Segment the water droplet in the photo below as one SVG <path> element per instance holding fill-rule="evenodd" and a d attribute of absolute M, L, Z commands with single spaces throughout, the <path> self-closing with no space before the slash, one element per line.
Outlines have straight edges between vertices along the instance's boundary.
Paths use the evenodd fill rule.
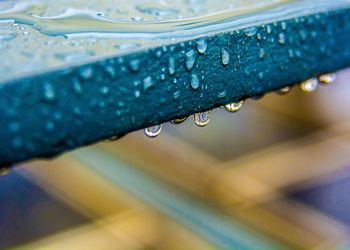
<path fill-rule="evenodd" d="M 276 91 L 277 94 L 281 95 L 285 95 L 289 94 L 292 90 L 292 87 L 290 86 L 286 86 Z"/>
<path fill-rule="evenodd" d="M 225 66 L 229 64 L 230 56 L 228 52 L 224 49 L 222 49 L 221 54 L 221 60 L 223 65 L 225 65 Z"/>
<path fill-rule="evenodd" d="M 210 111 L 205 111 L 207 112 L 203 112 L 194 114 L 194 120 L 195 124 L 199 127 L 205 127 L 210 121 Z"/>
<path fill-rule="evenodd" d="M 217 94 L 217 98 L 225 98 L 226 96 L 226 90 L 225 90 L 221 91 L 221 92 Z"/>
<path fill-rule="evenodd" d="M 200 83 L 199 79 L 196 74 L 192 74 L 191 77 L 191 79 L 190 84 L 193 90 L 197 90 L 199 87 Z"/>
<path fill-rule="evenodd" d="M 319 76 L 319 78 L 318 79 L 321 84 L 330 84 L 334 82 L 335 82 L 336 78 L 337 77 L 335 73 L 328 73 L 330 74 L 326 74 Z"/>
<path fill-rule="evenodd" d="M 80 81 L 78 79 L 74 78 L 72 81 L 72 86 L 73 92 L 77 95 L 81 95 L 83 91 L 82 92 L 82 87 Z"/>
<path fill-rule="evenodd" d="M 172 57 L 169 58 L 168 67 L 168 71 L 170 75 L 174 75 L 175 73 L 175 59 Z"/>
<path fill-rule="evenodd" d="M 55 130 L 55 126 L 53 122 L 51 121 L 47 121 L 46 124 L 46 130 L 49 132 L 51 132 Z"/>
<path fill-rule="evenodd" d="M 79 74 L 82 79 L 84 80 L 88 80 L 92 78 L 93 76 L 93 71 L 91 67 L 85 67 L 81 69 L 80 70 Z"/>
<path fill-rule="evenodd" d="M 201 39 L 196 42 L 197 44 L 197 49 L 198 53 L 203 54 L 204 54 L 207 48 L 207 41 L 205 39 Z"/>
<path fill-rule="evenodd" d="M 146 91 L 152 87 L 153 87 L 155 83 L 154 83 L 153 79 L 149 76 L 144 79 L 143 80 L 143 85 L 144 91 Z"/>
<path fill-rule="evenodd" d="M 300 87 L 303 92 L 310 93 L 315 92 L 313 91 L 317 90 L 318 86 L 319 86 L 318 81 L 316 78 L 311 78 L 313 79 L 310 79 L 306 81 L 301 83 L 300 86 Z"/>
<path fill-rule="evenodd" d="M 130 59 L 129 65 L 130 69 L 134 72 L 137 72 L 139 70 L 140 64 L 140 60 L 138 59 L 132 59 L 131 61 Z"/>
<path fill-rule="evenodd" d="M 224 106 L 224 107 L 228 112 L 235 113 L 239 111 L 243 106 L 244 104 L 244 100 L 241 100 L 243 101 L 231 103 Z"/>
<path fill-rule="evenodd" d="M 182 118 L 178 118 L 171 121 L 172 124 L 180 124 L 187 120 L 188 117 L 184 117 Z"/>
<path fill-rule="evenodd" d="M 259 57 L 260 59 L 264 59 L 266 54 L 264 49 L 262 47 L 259 52 Z"/>
<path fill-rule="evenodd" d="M 141 96 L 141 92 L 138 90 L 137 89 L 134 93 L 136 98 L 139 98 Z"/>
<path fill-rule="evenodd" d="M 272 33 L 272 29 L 271 25 L 267 25 L 266 27 L 266 31 L 269 35 L 270 34 Z"/>
<path fill-rule="evenodd" d="M 46 84 L 45 82 L 43 86 L 44 92 L 44 97 L 46 101 L 51 102 L 55 100 L 56 96 L 55 91 L 52 85 L 51 84 L 51 83 L 46 82 Z"/>
<path fill-rule="evenodd" d="M 247 28 L 243 30 L 244 34 L 248 37 L 252 37 L 252 36 L 256 35 L 257 31 L 257 27 L 251 27 Z"/>
<path fill-rule="evenodd" d="M 108 95 L 109 91 L 109 88 L 106 86 L 102 86 L 100 90 L 101 94 L 105 96 Z"/>
<path fill-rule="evenodd" d="M 176 100 L 181 96 L 181 92 L 179 91 L 177 91 L 173 93 L 173 99 Z"/>
<path fill-rule="evenodd" d="M 280 33 L 278 39 L 278 43 L 282 45 L 285 44 L 286 38 L 285 39 L 285 34 L 284 33 Z"/>
<path fill-rule="evenodd" d="M 287 28 L 287 23 L 283 21 L 282 20 L 281 25 L 282 30 L 286 30 Z"/>
<path fill-rule="evenodd" d="M 187 70 L 191 71 L 194 66 L 196 58 L 196 54 L 194 50 L 192 49 L 187 52 L 186 51 L 185 58 L 185 65 L 187 69 Z"/>
<path fill-rule="evenodd" d="M 157 137 L 160 133 L 162 129 L 162 125 L 155 125 L 157 126 L 153 126 L 145 129 L 144 131 L 145 135 L 151 138 L 153 138 Z"/>

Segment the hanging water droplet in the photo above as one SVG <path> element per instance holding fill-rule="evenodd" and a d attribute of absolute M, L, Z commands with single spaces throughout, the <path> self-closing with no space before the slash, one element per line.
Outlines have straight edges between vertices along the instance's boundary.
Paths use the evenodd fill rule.
<path fill-rule="evenodd" d="M 162 127 L 162 125 L 155 125 L 157 126 L 153 126 L 145 129 L 144 131 L 145 135 L 151 138 L 155 138 L 156 137 L 160 134 Z"/>
<path fill-rule="evenodd" d="M 319 84 L 317 79 L 315 78 L 311 78 L 313 79 L 310 79 L 306 81 L 301 83 L 300 86 L 301 90 L 304 92 L 309 93 L 313 92 L 318 89 Z"/>
<path fill-rule="evenodd" d="M 232 113 L 236 113 L 237 112 L 242 108 L 244 104 L 244 100 L 241 100 L 243 101 L 231 103 L 224 106 L 224 107 L 226 110 L 227 111 Z"/>
<path fill-rule="evenodd" d="M 334 82 L 335 82 L 336 78 L 337 77 L 335 73 L 328 73 L 330 74 L 325 74 L 318 77 L 320 83 L 323 84 L 330 84 Z"/>
<path fill-rule="evenodd" d="M 185 58 L 185 65 L 187 69 L 187 70 L 191 71 L 194 66 L 196 58 L 196 54 L 194 50 L 192 49 L 187 52 L 186 51 Z"/>
<path fill-rule="evenodd" d="M 247 28 L 243 30 L 244 34 L 248 37 L 252 37 L 252 36 L 256 35 L 257 31 L 257 27 L 251 27 Z"/>
<path fill-rule="evenodd" d="M 187 120 L 188 117 L 185 117 L 181 118 L 177 118 L 171 121 L 172 124 L 177 124 L 175 125 L 180 124 Z"/>
<path fill-rule="evenodd" d="M 207 43 L 205 39 L 201 39 L 196 42 L 197 44 L 197 50 L 200 54 L 204 54 L 207 48 Z"/>
<path fill-rule="evenodd" d="M 286 86 L 276 91 L 277 94 L 281 95 L 285 95 L 289 94 L 292 90 L 292 87 L 290 86 Z"/>
<path fill-rule="evenodd" d="M 191 77 L 191 79 L 190 84 L 193 90 L 197 90 L 199 88 L 200 84 L 200 83 L 199 79 L 196 74 L 192 74 Z"/>
<path fill-rule="evenodd" d="M 225 66 L 229 64 L 230 56 L 228 52 L 224 49 L 222 49 L 221 54 L 221 60 L 223 65 L 225 65 Z"/>
<path fill-rule="evenodd" d="M 210 111 L 205 111 L 207 112 L 203 112 L 194 114 L 194 120 L 195 124 L 199 127 L 205 127 L 210 121 Z"/>

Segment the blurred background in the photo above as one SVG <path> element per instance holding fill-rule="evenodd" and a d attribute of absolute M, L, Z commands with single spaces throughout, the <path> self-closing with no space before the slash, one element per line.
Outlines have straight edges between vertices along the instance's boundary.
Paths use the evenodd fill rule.
<path fill-rule="evenodd" d="M 259 100 L 249 100 L 238 114 L 231 114 L 219 109 L 213 111 L 209 125 L 204 128 L 197 128 L 191 118 L 181 125 L 166 124 L 160 136 L 155 139 L 146 138 L 141 131 L 129 134 L 117 141 L 90 146 L 69 153 L 50 161 L 35 161 L 15 167 L 9 174 L 0 177 L 0 249 L 301 249 L 350 249 L 349 235 L 350 221 L 350 84 L 350 70 L 339 73 L 336 83 L 322 87 L 314 94 L 304 94 L 296 87 L 287 97 L 272 93 Z"/>

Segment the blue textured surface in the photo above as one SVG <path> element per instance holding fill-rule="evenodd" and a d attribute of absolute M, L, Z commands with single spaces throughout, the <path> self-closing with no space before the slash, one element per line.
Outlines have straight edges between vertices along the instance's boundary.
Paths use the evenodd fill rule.
<path fill-rule="evenodd" d="M 205 38 L 208 46 L 204 54 L 197 53 L 196 40 L 142 51 L 132 54 L 104 59 L 84 65 L 61 69 L 25 78 L 15 79 L 0 85 L 0 164 L 7 165 L 34 158 L 54 156 L 68 150 L 100 140 L 171 120 L 198 112 L 212 109 L 227 103 L 266 93 L 287 85 L 291 85 L 323 73 L 339 70 L 350 65 L 350 9 L 342 9 L 318 14 L 281 21 L 248 29 L 215 34 Z M 190 82 L 193 73 L 201 80 L 198 90 L 191 89 Z M 222 52 L 223 48 L 231 57 L 228 65 L 222 64 Z M 172 59 L 175 64 L 175 73 L 169 71 L 169 63 Z M 191 62 L 192 54 L 195 58 L 193 68 L 189 70 Z"/>

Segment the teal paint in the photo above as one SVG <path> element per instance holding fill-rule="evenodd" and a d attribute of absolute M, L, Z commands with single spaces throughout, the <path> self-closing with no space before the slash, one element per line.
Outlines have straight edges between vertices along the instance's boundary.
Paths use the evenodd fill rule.
<path fill-rule="evenodd" d="M 204 53 L 198 53 L 198 39 L 103 59 L 77 66 L 66 67 L 40 74 L 10 80 L 0 85 L 0 164 L 4 166 L 34 158 L 45 158 L 55 156 L 69 150 L 115 136 L 120 136 L 132 131 L 169 121 L 178 117 L 184 117 L 193 113 L 212 109 L 221 105 L 273 91 L 287 85 L 291 85 L 323 73 L 335 71 L 350 66 L 350 8 L 345 8 L 317 14 L 273 22 L 247 29 L 222 32 L 205 37 L 207 47 Z M 199 88 L 194 90 L 190 85 L 192 73 L 200 79 Z M 222 64 L 222 49 L 225 49 L 226 64 Z"/>

